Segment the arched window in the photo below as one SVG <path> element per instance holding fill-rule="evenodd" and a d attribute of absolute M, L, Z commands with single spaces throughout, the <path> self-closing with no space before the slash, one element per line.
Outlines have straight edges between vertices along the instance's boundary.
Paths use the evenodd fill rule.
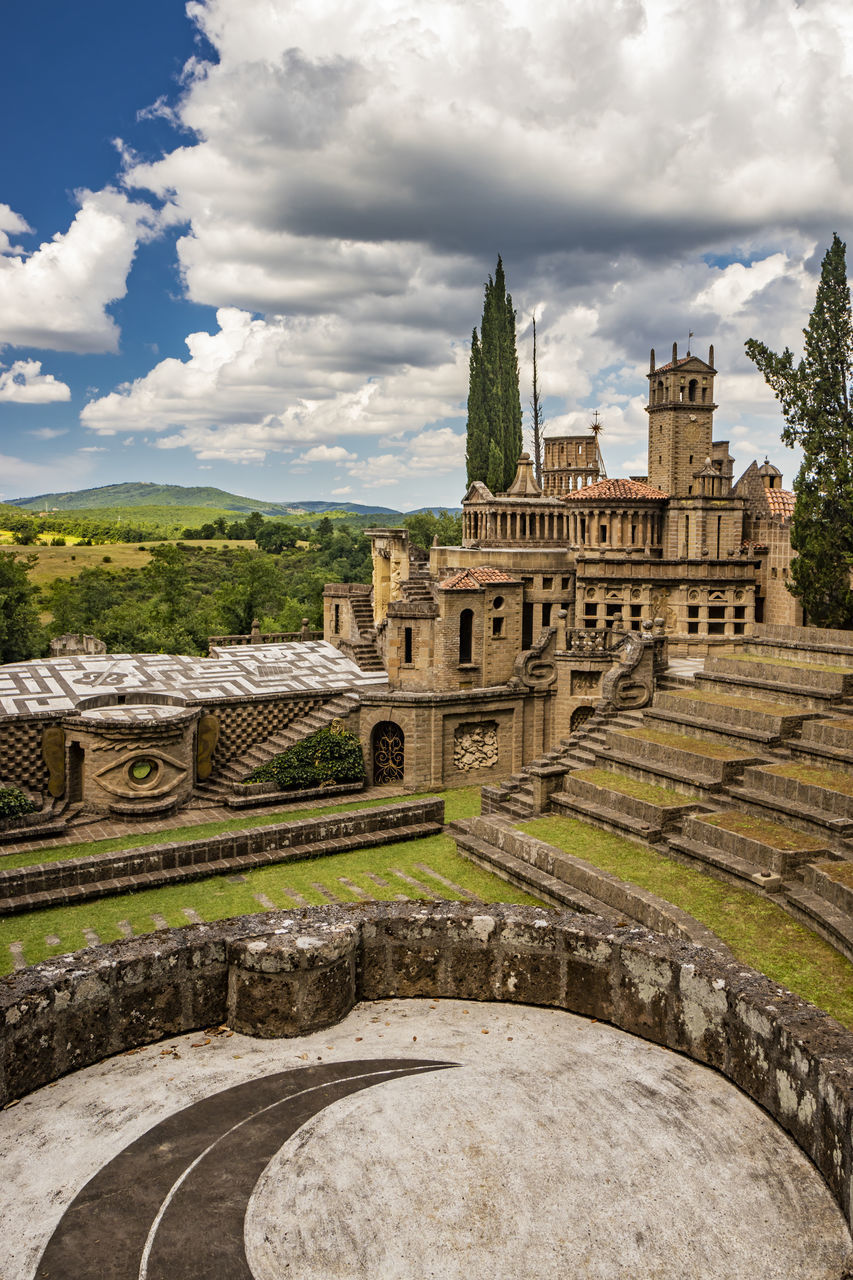
<path fill-rule="evenodd" d="M 695 402 L 697 398 L 698 379 L 691 379 L 688 386 L 688 400 L 691 402 Z"/>
<path fill-rule="evenodd" d="M 459 630 L 459 664 L 471 664 L 472 657 L 473 611 L 469 609 L 463 609 L 460 615 Z"/>
<path fill-rule="evenodd" d="M 660 378 L 657 383 L 657 399 L 658 403 L 662 403 L 664 400 L 664 381 Z"/>

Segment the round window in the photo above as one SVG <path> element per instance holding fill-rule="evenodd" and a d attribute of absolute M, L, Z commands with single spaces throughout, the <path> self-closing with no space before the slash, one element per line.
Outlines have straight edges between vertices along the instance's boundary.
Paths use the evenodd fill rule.
<path fill-rule="evenodd" d="M 499 595 L 494 598 L 492 604 L 495 609 L 499 609 L 503 607 L 504 603 L 504 598 Z"/>
<path fill-rule="evenodd" d="M 142 758 L 132 762 L 129 767 L 129 776 L 131 781 L 139 785 L 152 781 L 155 776 L 159 767 L 156 761 L 150 758 Z"/>

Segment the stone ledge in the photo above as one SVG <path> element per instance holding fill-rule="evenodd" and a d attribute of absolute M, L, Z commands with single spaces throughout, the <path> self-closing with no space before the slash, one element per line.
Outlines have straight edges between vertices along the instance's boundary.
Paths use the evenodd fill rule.
<path fill-rule="evenodd" d="M 853 1162 L 853 1035 L 819 1010 L 736 961 L 693 944 L 588 916 L 504 906 L 384 904 L 281 912 L 171 930 L 55 959 L 0 980 L 0 1102 L 5 1103 L 106 1056 L 226 1020 L 230 1007 L 240 1019 L 240 1000 L 228 998 L 232 969 L 248 982 L 243 1008 L 255 1034 L 262 1033 L 265 1014 L 300 1023 L 305 1009 L 322 1026 L 351 1000 L 417 996 L 536 1004 L 599 1019 L 717 1069 L 775 1118 L 814 1163 L 850 1221 Z M 314 939 L 320 926 L 353 931 L 355 950 L 352 988 L 345 992 L 340 977 L 318 984 L 323 965 L 288 970 L 288 975 L 307 981 L 289 996 L 248 980 L 255 971 L 237 958 L 241 940 L 274 938 L 285 932 Z"/>

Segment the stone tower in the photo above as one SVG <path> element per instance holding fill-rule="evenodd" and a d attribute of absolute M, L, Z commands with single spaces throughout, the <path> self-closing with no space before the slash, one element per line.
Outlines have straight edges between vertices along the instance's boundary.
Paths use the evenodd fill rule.
<path fill-rule="evenodd" d="M 710 347 L 708 363 L 690 353 L 679 359 L 675 342 L 670 363 L 656 367 L 654 350 L 651 351 L 649 378 L 650 385 L 649 400 L 646 410 L 649 416 L 648 483 L 673 497 L 687 497 L 697 493 L 696 480 L 712 450 L 713 412 L 717 406 L 714 402 L 714 347 Z"/>

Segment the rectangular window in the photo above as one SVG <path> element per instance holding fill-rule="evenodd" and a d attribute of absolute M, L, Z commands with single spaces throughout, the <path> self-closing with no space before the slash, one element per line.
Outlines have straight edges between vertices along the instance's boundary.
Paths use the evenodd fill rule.
<path fill-rule="evenodd" d="M 723 635 L 725 632 L 725 623 L 721 621 L 709 621 L 708 626 L 708 635 Z"/>
<path fill-rule="evenodd" d="M 566 591 L 570 589 L 570 577 L 561 577 L 561 590 Z"/>
<path fill-rule="evenodd" d="M 714 619 L 725 619 L 725 606 L 719 605 L 709 606 L 708 611 L 708 616 L 709 620 Z"/>
<path fill-rule="evenodd" d="M 404 627 L 404 663 L 409 666 L 413 661 L 413 631 L 412 627 Z"/>
<path fill-rule="evenodd" d="M 545 627 L 550 625 L 551 620 L 552 604 L 549 602 L 542 604 L 542 626 Z"/>
<path fill-rule="evenodd" d="M 504 619 L 502 616 L 494 616 L 492 619 L 492 635 L 495 637 L 499 637 L 503 635 Z"/>
<path fill-rule="evenodd" d="M 542 590 L 551 590 L 553 587 L 553 577 L 542 577 Z"/>
<path fill-rule="evenodd" d="M 335 635 L 340 634 L 340 607 L 339 603 L 335 603 L 333 607 L 333 631 Z"/>
<path fill-rule="evenodd" d="M 698 619 L 699 615 L 699 605 L 688 605 L 687 609 L 687 613 L 688 619 Z"/>
<path fill-rule="evenodd" d="M 746 606 L 734 606 L 733 615 L 735 619 L 745 619 L 746 613 Z"/>
<path fill-rule="evenodd" d="M 696 620 L 689 620 L 687 626 L 688 634 L 699 634 L 699 622 Z"/>

